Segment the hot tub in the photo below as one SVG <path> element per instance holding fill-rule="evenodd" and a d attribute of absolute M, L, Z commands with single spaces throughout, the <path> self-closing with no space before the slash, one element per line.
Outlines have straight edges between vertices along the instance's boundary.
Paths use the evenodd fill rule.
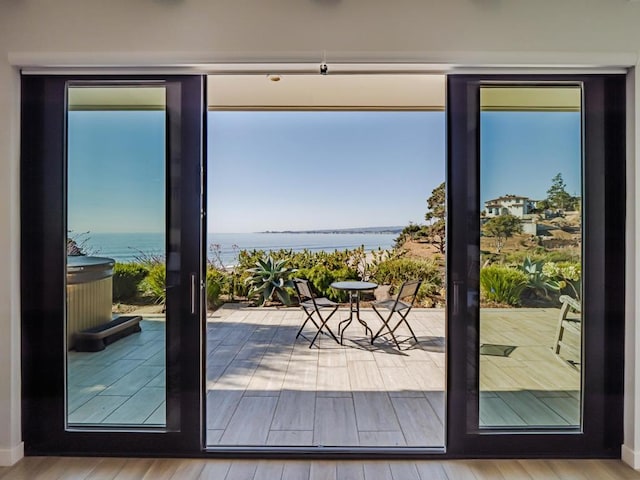
<path fill-rule="evenodd" d="M 112 320 L 112 280 L 115 261 L 111 258 L 91 256 L 67 256 L 67 348 L 70 349 L 74 347 L 73 339 L 76 332 L 101 325 Z"/>

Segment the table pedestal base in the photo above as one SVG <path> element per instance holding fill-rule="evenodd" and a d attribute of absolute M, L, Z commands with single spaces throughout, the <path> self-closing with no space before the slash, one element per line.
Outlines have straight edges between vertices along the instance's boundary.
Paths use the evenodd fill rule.
<path fill-rule="evenodd" d="M 359 291 L 349 291 L 350 314 L 348 318 L 340 322 L 338 326 L 338 332 L 340 336 L 340 344 L 343 345 L 343 336 L 346 329 L 351 323 L 353 321 L 354 315 L 357 320 L 365 329 L 365 334 L 369 334 L 373 339 L 373 333 L 365 321 L 360 318 L 359 311 Z"/>

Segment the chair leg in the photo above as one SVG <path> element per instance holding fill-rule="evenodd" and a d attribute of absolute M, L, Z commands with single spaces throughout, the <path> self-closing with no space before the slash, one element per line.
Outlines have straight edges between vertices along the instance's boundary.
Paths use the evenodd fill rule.
<path fill-rule="evenodd" d="M 565 302 L 561 306 L 556 333 L 555 340 L 553 348 L 555 354 L 560 354 L 561 344 L 564 334 L 565 329 L 564 325 L 569 309 L 569 304 Z"/>
<path fill-rule="evenodd" d="M 393 311 L 390 312 L 389 316 L 385 319 L 375 307 L 375 306 L 372 307 L 381 320 L 383 324 L 380 328 L 375 335 L 372 336 L 371 344 L 373 345 L 375 339 L 381 336 L 383 330 L 386 328 L 391 336 L 398 349 L 401 349 L 398 341 L 394 334 L 394 330 L 389 327 L 389 322 L 393 315 Z"/>
<path fill-rule="evenodd" d="M 297 333 L 296 338 L 297 339 L 301 334 L 305 326 L 310 319 L 313 324 L 314 324 L 317 329 L 321 328 L 319 326 L 312 317 L 313 312 L 309 313 L 307 310 L 303 309 L 303 311 L 307 316 Z"/>
<path fill-rule="evenodd" d="M 405 315 L 399 314 L 401 318 L 396 325 L 392 330 L 394 332 L 403 322 L 409 330 L 412 336 L 416 343 L 420 343 L 419 342 L 415 334 L 407 320 L 407 317 L 409 313 L 409 311 L 407 311 Z"/>
<path fill-rule="evenodd" d="M 318 327 L 317 331 L 310 343 L 309 348 L 311 348 L 322 331 L 324 329 L 326 329 L 332 338 L 338 343 L 340 343 L 335 335 L 328 325 L 327 323 L 329 320 L 337 310 L 337 306 L 326 318 L 327 319 L 323 318 L 320 312 L 316 312 L 320 320 L 320 326 L 312 319 L 313 323 Z"/>
<path fill-rule="evenodd" d="M 374 340 L 380 336 L 385 328 L 387 329 L 393 340 L 399 350 L 401 350 L 400 343 L 395 335 L 395 332 L 402 323 L 406 325 L 410 332 L 412 337 L 416 343 L 419 343 L 418 339 L 410 325 L 407 320 L 408 315 L 410 310 L 403 315 L 399 311 L 398 314 L 401 318 L 392 329 L 389 325 L 394 312 L 391 312 L 386 320 L 384 318 L 377 309 L 373 307 L 374 311 L 378 314 L 383 323 L 383 324 L 376 334 L 372 338 L 372 345 Z"/>

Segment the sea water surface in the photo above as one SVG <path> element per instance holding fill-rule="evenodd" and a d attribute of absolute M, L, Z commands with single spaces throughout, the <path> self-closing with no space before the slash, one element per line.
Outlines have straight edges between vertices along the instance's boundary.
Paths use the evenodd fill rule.
<path fill-rule="evenodd" d="M 328 251 L 352 249 L 364 246 L 365 250 L 388 249 L 392 247 L 397 234 L 377 233 L 210 233 L 207 238 L 209 259 L 214 259 L 214 252 L 219 252 L 219 259 L 226 267 L 236 264 L 238 250 L 261 250 L 268 251 L 282 249 L 320 251 Z M 86 253 L 112 258 L 119 262 L 127 262 L 154 256 L 163 256 L 165 249 L 165 238 L 163 233 L 93 233 L 89 232 L 77 239 L 84 245 Z"/>

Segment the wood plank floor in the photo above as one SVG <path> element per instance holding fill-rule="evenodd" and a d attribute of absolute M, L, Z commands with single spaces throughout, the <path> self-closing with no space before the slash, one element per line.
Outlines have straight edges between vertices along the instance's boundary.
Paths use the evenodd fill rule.
<path fill-rule="evenodd" d="M 0 480 L 42 480 L 46 479 L 103 480 L 147 479 L 188 480 L 202 479 L 229 480 L 471 480 L 513 480 L 517 479 L 540 480 L 574 479 L 581 480 L 631 480 L 640 479 L 640 472 L 635 471 L 618 460 L 509 460 L 393 461 L 320 461 L 232 460 L 116 458 L 27 457 L 11 468 L 0 468 Z"/>

